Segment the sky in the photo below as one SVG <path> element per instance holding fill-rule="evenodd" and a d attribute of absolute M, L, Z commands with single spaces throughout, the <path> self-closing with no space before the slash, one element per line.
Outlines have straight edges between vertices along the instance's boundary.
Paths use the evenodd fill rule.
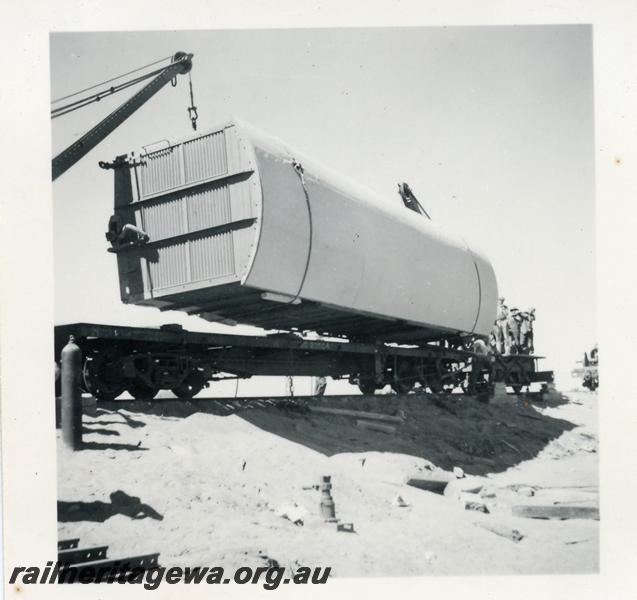
<path fill-rule="evenodd" d="M 201 132 L 238 116 L 383 195 L 390 202 L 399 202 L 395 183 L 406 180 L 432 218 L 481 249 L 492 262 L 500 291 L 510 307 L 536 307 L 535 346 L 563 388 L 571 387 L 570 371 L 596 341 L 594 142 L 592 39 L 590 26 L 533 26 L 197 31 L 192 32 L 56 33 L 51 36 L 51 98 L 57 98 L 183 50 L 194 53 L 192 79 Z M 104 235 L 113 204 L 113 172 L 100 170 L 96 163 L 161 140 L 178 140 L 190 135 L 187 77 L 179 77 L 176 89 L 167 86 L 74 167 L 54 182 L 55 324 L 84 321 L 144 326 L 178 322 L 193 330 L 229 330 L 192 317 L 145 307 L 124 306 L 120 301 L 115 257 L 108 253 Z M 52 121 L 53 155 L 66 147 L 128 97 L 125 92 Z"/>

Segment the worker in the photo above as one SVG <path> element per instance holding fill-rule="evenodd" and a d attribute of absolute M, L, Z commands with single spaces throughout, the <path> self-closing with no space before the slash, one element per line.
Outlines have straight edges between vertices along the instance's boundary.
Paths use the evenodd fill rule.
<path fill-rule="evenodd" d="M 493 349 L 486 344 L 482 339 L 476 339 L 473 344 L 472 350 L 475 355 L 472 359 L 471 369 L 469 373 L 469 393 L 476 393 L 476 384 L 485 380 L 485 375 L 490 382 L 493 374 L 492 357 Z"/>
<path fill-rule="evenodd" d="M 516 308 L 512 308 L 510 311 L 509 316 L 507 320 L 509 345 L 508 354 L 518 354 L 520 351 L 520 332 L 521 318 L 520 311 Z"/>
<path fill-rule="evenodd" d="M 520 348 L 523 353 L 528 354 L 533 354 L 534 350 L 534 330 L 535 308 L 531 307 L 528 311 L 521 313 L 520 340 Z"/>
<path fill-rule="evenodd" d="M 498 327 L 497 322 L 495 322 L 489 334 L 488 341 L 488 346 L 493 352 L 497 352 L 497 335 L 498 335 L 497 331 Z"/>
<path fill-rule="evenodd" d="M 509 314 L 508 307 L 506 306 L 504 297 L 499 297 L 498 302 L 496 320 L 493 332 L 495 339 L 495 345 L 496 349 L 499 354 L 504 354 L 509 352 L 508 341 L 509 337 L 508 332 L 508 323 L 507 323 Z"/>
<path fill-rule="evenodd" d="M 150 236 L 140 228 L 131 224 L 124 224 L 118 238 L 119 243 L 142 244 L 148 242 Z"/>

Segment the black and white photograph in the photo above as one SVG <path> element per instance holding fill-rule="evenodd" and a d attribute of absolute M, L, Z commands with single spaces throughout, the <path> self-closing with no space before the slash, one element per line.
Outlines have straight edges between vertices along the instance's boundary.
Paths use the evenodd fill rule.
<path fill-rule="evenodd" d="M 373 587 L 376 580 L 425 583 L 477 576 L 595 576 L 603 575 L 604 475 L 599 455 L 622 442 L 602 427 L 601 413 L 617 396 L 604 368 L 617 354 L 600 327 L 600 222 L 612 195 L 600 195 L 599 160 L 618 172 L 628 169 L 626 152 L 601 146 L 595 24 L 583 19 L 471 24 L 381 23 L 179 28 L 166 26 L 53 27 L 46 33 L 47 81 L 37 109 L 49 109 L 50 128 L 31 160 L 50 176 L 44 244 L 52 288 L 40 300 L 47 317 L 32 322 L 46 341 L 33 355 L 50 397 L 37 399 L 51 491 L 38 518 L 53 540 L 34 559 L 4 564 L 5 588 L 15 595 L 56 583 L 55 594 L 81 588 L 91 595 L 204 588 L 204 594 L 327 591 L 340 580 Z M 22 425 L 19 443 L 40 444 Z M 3 407 L 3 431 L 16 426 Z M 613 267 L 626 270 L 633 259 L 627 256 Z M 4 434 L 3 447 L 19 438 Z M 26 305 L 22 326 L 30 329 Z M 3 405 L 18 396 L 3 393 Z"/>
<path fill-rule="evenodd" d="M 59 542 L 79 538 L 79 548 L 108 547 L 108 558 L 155 557 L 163 567 L 281 566 L 291 578 L 300 566 L 331 566 L 332 576 L 586 573 L 598 570 L 597 361 L 595 318 L 592 39 L 591 26 L 561 26 L 77 33 L 51 35 L 56 356 L 61 375 L 58 487 Z M 81 397 L 64 389 L 67 376 L 81 381 Z"/>

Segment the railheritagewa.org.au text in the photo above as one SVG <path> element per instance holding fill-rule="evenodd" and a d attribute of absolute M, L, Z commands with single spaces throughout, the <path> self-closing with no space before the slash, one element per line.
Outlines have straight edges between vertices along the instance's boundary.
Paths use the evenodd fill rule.
<path fill-rule="evenodd" d="M 281 584 L 303 585 L 308 584 L 325 584 L 331 574 L 331 567 L 298 567 L 294 572 L 286 574 L 286 569 L 282 567 L 265 566 L 253 568 L 246 566 L 240 567 L 231 573 L 225 571 L 223 567 L 155 567 L 148 569 L 141 567 L 128 568 L 125 562 L 105 566 L 91 565 L 71 565 L 64 563 L 48 561 L 44 568 L 36 567 L 14 567 L 9 580 L 9 584 L 18 585 L 69 583 L 87 584 L 92 583 L 125 584 L 138 584 L 149 590 L 156 590 L 162 583 L 171 584 L 179 583 L 213 585 L 219 584 L 260 585 L 267 590 L 277 589 Z"/>

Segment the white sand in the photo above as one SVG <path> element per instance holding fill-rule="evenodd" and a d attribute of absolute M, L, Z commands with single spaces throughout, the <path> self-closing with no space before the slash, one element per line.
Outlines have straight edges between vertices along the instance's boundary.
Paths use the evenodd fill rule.
<path fill-rule="evenodd" d="M 599 522 L 592 520 L 539 520 L 510 517 L 510 504 L 577 502 L 589 505 L 597 503 L 597 394 L 572 394 L 570 403 L 542 411 L 549 416 L 566 419 L 579 426 L 551 442 L 536 456 L 501 473 L 475 478 L 495 497 L 470 496 L 491 506 L 491 515 L 468 511 L 459 500 L 404 486 L 405 477 L 426 476 L 438 468 L 423 458 L 382 452 L 340 453 L 330 457 L 262 429 L 235 415 L 224 417 L 199 412 L 183 419 L 120 411 L 143 426 L 131 427 L 120 414 L 102 412 L 96 417 L 85 417 L 85 426 L 104 431 L 85 435 L 84 440 L 101 444 L 140 445 L 140 449 L 92 449 L 71 453 L 58 440 L 59 501 L 110 504 L 109 494 L 119 490 L 136 497 L 163 516 L 162 520 L 116 514 L 102 522 L 85 520 L 59 523 L 59 539 L 80 537 L 82 547 L 108 544 L 111 558 L 158 552 L 162 566 L 218 566 L 264 565 L 267 556 L 283 566 L 331 566 L 334 576 L 453 574 L 558 573 L 595 572 L 598 568 Z M 331 475 L 338 519 L 353 523 L 356 533 L 337 532 L 334 525 L 324 524 L 320 516 L 320 492 L 301 488 L 318 483 L 321 475 Z M 519 530 L 525 537 L 518 544 L 475 525 L 479 522 L 504 525 Z M 531 499 L 506 487 L 516 484 L 541 487 Z M 304 526 L 296 525 L 279 514 L 297 508 Z M 394 501 L 399 494 L 409 506 L 399 507 Z"/>

